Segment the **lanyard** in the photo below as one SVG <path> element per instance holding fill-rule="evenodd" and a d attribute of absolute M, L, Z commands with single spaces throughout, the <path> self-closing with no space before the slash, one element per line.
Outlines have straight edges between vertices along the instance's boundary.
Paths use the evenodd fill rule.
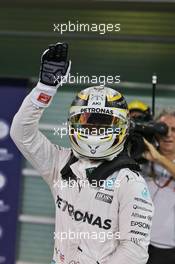
<path fill-rule="evenodd" d="M 157 187 L 162 189 L 168 186 L 173 179 L 173 178 L 174 177 L 170 176 L 163 185 L 160 185 L 160 184 L 156 182 L 156 179 L 157 175 L 156 175 L 154 167 L 153 162 L 151 162 L 151 173 L 153 177 L 153 180 Z"/>

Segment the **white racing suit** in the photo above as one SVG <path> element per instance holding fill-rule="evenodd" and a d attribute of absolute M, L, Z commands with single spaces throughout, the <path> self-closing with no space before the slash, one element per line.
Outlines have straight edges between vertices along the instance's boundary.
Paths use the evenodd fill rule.
<path fill-rule="evenodd" d="M 73 183 L 66 184 L 62 180 L 60 172 L 70 158 L 71 149 L 64 149 L 54 145 L 38 130 L 38 122 L 43 112 L 43 108 L 35 107 L 31 101 L 31 94 L 28 94 L 17 114 L 15 115 L 11 129 L 11 136 L 17 146 L 25 157 L 41 175 L 49 186 L 54 198 L 56 215 L 55 224 L 55 233 L 52 235 L 55 240 L 53 259 L 51 263 L 60 264 L 146 264 L 148 257 L 147 249 L 150 239 L 150 230 L 152 221 L 153 210 L 153 206 L 146 183 L 140 174 L 134 172 L 129 169 L 122 169 L 110 175 L 101 187 L 90 185 L 86 178 L 86 173 L 88 168 L 96 167 L 101 163 L 84 159 L 80 159 L 70 166 L 71 170 L 77 177 L 77 184 Z"/>

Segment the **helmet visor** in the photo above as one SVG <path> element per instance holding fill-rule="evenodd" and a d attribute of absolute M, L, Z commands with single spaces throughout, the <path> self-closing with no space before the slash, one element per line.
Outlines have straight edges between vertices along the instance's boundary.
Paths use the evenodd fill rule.
<path fill-rule="evenodd" d="M 106 114 L 92 113 L 81 113 L 83 114 L 78 114 L 71 117 L 70 120 L 71 125 L 73 129 L 75 129 L 82 134 L 82 133 L 88 135 L 95 135 L 95 134 L 99 135 L 120 134 L 122 130 L 122 129 L 126 127 L 126 122 L 120 118 L 119 117 Z"/>

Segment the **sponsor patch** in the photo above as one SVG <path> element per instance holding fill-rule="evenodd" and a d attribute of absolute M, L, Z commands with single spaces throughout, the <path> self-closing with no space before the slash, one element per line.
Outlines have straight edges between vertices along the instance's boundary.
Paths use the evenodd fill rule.
<path fill-rule="evenodd" d="M 144 239 L 140 238 L 131 237 L 131 241 L 136 244 L 139 245 L 143 240 Z"/>
<path fill-rule="evenodd" d="M 150 205 L 151 207 L 152 205 L 152 203 L 147 201 L 147 200 L 137 197 L 135 197 L 134 200 L 137 200 L 135 201 L 139 202 Z"/>
<path fill-rule="evenodd" d="M 150 225 L 146 223 L 142 222 L 135 221 L 131 221 L 131 226 L 138 226 L 138 227 L 150 230 Z"/>
<path fill-rule="evenodd" d="M 109 108 L 96 108 L 90 107 L 88 108 L 83 108 L 81 109 L 81 113 L 99 113 L 112 115 L 113 114 L 113 110 L 112 110 Z"/>
<path fill-rule="evenodd" d="M 135 204 L 133 205 L 133 209 L 136 209 L 134 210 L 138 209 L 144 211 L 151 212 L 152 214 L 152 210 L 149 209 L 144 207 L 139 206 Z"/>
<path fill-rule="evenodd" d="M 133 212 L 131 216 L 132 217 L 139 218 L 146 219 L 146 216 L 144 215 L 138 214 L 140 213 L 135 213 Z"/>
<path fill-rule="evenodd" d="M 40 93 L 40 94 L 37 99 L 37 100 L 41 102 L 41 103 L 48 104 L 52 97 L 46 94 L 42 93 Z"/>
<path fill-rule="evenodd" d="M 111 195 L 100 192 L 97 192 L 96 197 L 95 195 L 95 199 L 100 200 L 107 203 L 112 203 L 113 197 L 112 195 L 111 197 Z"/>
<path fill-rule="evenodd" d="M 112 220 L 110 219 L 103 219 L 99 216 L 95 216 L 95 215 L 89 212 L 83 212 L 79 210 L 75 210 L 74 206 L 69 203 L 67 202 L 69 201 L 64 200 L 58 195 L 57 194 L 57 199 L 56 203 L 58 208 L 62 210 L 61 211 L 68 213 L 71 218 L 76 221 L 80 221 L 85 222 L 91 225 L 96 225 L 100 228 L 106 229 L 107 230 L 111 228 L 111 224 Z M 113 196 L 112 197 L 113 199 Z"/>
<path fill-rule="evenodd" d="M 148 236 L 148 233 L 146 233 L 134 230 L 131 230 L 130 233 L 143 236 L 146 237 Z"/>

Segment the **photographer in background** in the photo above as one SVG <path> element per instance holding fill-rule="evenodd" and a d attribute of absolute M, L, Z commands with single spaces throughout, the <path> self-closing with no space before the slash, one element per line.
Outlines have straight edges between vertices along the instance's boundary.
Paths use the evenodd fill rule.
<path fill-rule="evenodd" d="M 128 108 L 130 113 L 130 117 L 134 119 L 137 123 L 137 121 L 144 122 L 148 122 L 152 120 L 151 110 L 149 106 L 145 103 L 139 100 L 135 100 L 131 101 L 128 105 Z"/>
<path fill-rule="evenodd" d="M 149 259 L 147 264 L 175 264 L 175 112 L 171 112 L 163 111 L 153 123 L 156 124 L 162 122 L 167 125 L 168 130 L 166 134 L 164 126 L 164 136 L 156 133 L 150 137 L 152 143 L 145 139 L 144 140 L 146 150 L 142 156 L 142 157 L 149 162 L 143 162 L 142 169 L 142 173 L 146 180 L 155 206 L 155 214 L 153 218 L 153 223 L 151 235 L 151 242 L 149 248 Z M 130 111 L 130 115 L 133 121 L 137 124 L 142 122 L 147 124 L 152 120 L 150 107 L 144 103 L 138 100 L 136 100 L 129 103 L 128 106 Z M 139 130 L 142 137 L 147 136 L 148 129 Z M 153 145 L 155 142 L 155 137 L 158 144 L 157 148 Z M 154 124 L 154 130 L 156 127 Z M 144 161 L 141 158 L 140 161 Z"/>
<path fill-rule="evenodd" d="M 147 175 L 147 183 L 154 203 L 155 209 L 155 214 L 153 218 L 153 223 L 151 237 L 151 244 L 149 248 L 149 256 L 148 264 L 166 264 L 175 264 L 175 112 L 169 112 L 163 111 L 156 120 L 165 123 L 168 127 L 168 134 L 163 137 L 157 137 L 159 145 L 157 149 L 151 144 L 146 140 L 144 140 L 147 148 L 147 151 L 143 154 L 145 159 L 151 162 L 143 167 L 143 175 Z"/>

